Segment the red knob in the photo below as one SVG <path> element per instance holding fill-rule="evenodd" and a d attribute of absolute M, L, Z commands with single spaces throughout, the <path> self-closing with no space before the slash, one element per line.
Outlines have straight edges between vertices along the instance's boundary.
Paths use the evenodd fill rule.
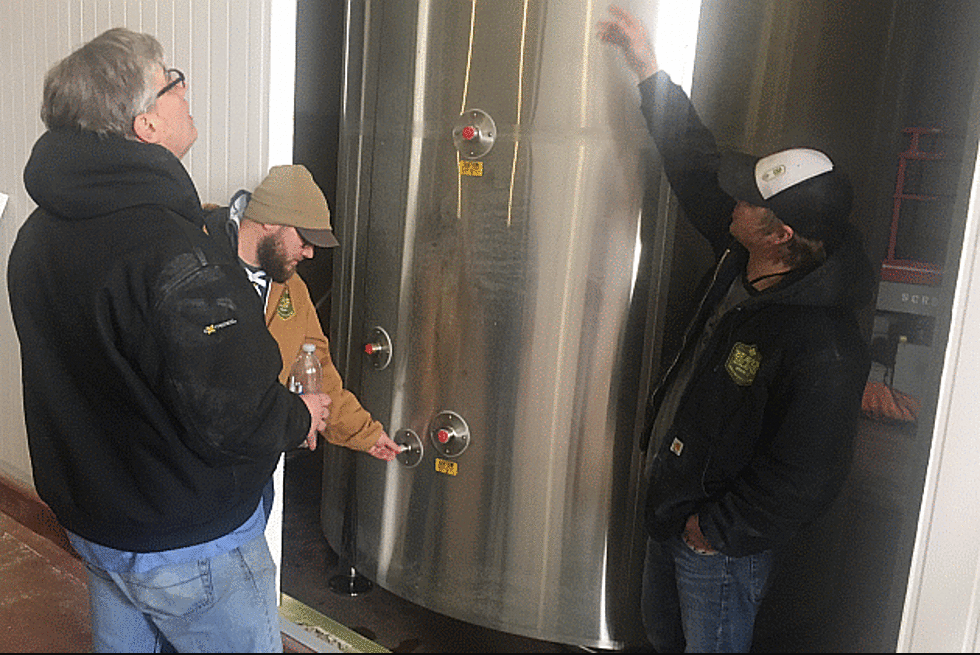
<path fill-rule="evenodd" d="M 471 140 L 475 136 L 476 132 L 475 128 L 471 126 L 467 126 L 462 129 L 462 137 L 466 140 Z"/>
<path fill-rule="evenodd" d="M 449 431 L 445 429 L 440 429 L 437 433 L 437 438 L 440 443 L 447 443 L 451 436 Z"/>
<path fill-rule="evenodd" d="M 368 355 L 372 355 L 387 352 L 387 348 L 384 344 L 380 343 L 369 343 L 364 346 L 364 350 Z"/>

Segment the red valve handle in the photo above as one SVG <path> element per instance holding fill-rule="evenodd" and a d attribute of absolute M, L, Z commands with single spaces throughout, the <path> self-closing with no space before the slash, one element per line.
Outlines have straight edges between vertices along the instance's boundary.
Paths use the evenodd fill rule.
<path fill-rule="evenodd" d="M 373 355 L 383 353 L 387 351 L 387 347 L 381 343 L 369 343 L 364 346 L 364 352 L 369 355 Z"/>

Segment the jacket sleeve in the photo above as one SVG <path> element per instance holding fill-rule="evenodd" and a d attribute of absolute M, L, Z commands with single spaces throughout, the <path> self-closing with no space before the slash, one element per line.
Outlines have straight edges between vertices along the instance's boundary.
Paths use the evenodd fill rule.
<path fill-rule="evenodd" d="M 169 260 L 154 283 L 153 318 L 154 333 L 161 355 L 161 380 L 156 381 L 168 399 L 172 418 L 181 424 L 186 446 L 207 462 L 218 465 L 242 461 L 264 461 L 302 443 L 310 427 L 310 417 L 305 403 L 278 382 L 282 365 L 278 347 L 265 327 L 257 296 L 238 265 L 208 243 L 202 231 L 200 240 L 192 238 L 192 247 Z"/>
<path fill-rule="evenodd" d="M 314 342 L 317 347 L 317 355 L 321 362 L 323 376 L 322 389 L 332 400 L 327 428 L 323 433 L 329 442 L 356 450 L 367 451 L 377 442 L 383 428 L 361 404 L 354 394 L 344 387 L 342 379 L 333 362 L 330 353 L 328 340 L 324 333 L 306 284 L 297 273 L 286 283 L 296 312 L 296 318 L 284 321 L 272 317 L 275 326 L 269 328 L 282 346 L 289 345 L 283 352 L 284 372 L 287 376 L 295 354 L 288 354 L 287 350 L 298 351 L 303 342 Z"/>
<path fill-rule="evenodd" d="M 324 435 L 331 443 L 362 451 L 366 451 L 376 444 L 384 428 L 360 403 L 353 393 L 343 387 L 342 379 L 335 367 L 327 347 L 322 352 L 318 349 L 323 369 L 323 389 L 332 399 L 327 429 Z"/>
<path fill-rule="evenodd" d="M 860 412 L 860 402 L 869 364 L 864 354 L 843 346 L 841 341 L 826 340 L 823 347 L 794 364 L 779 383 L 779 390 L 769 394 L 772 407 L 764 420 L 780 425 L 770 441 L 761 443 L 749 464 L 736 478 L 725 494 L 699 509 L 699 520 L 702 531 L 715 548 L 736 557 L 783 545 L 804 526 L 819 516 L 840 492 L 850 467 L 853 441 Z"/>
<path fill-rule="evenodd" d="M 682 88 L 672 82 L 667 74 L 661 71 L 640 82 L 641 111 L 662 159 L 665 174 L 689 221 L 711 244 L 716 256 L 720 255 L 729 240 L 728 230 L 735 201 L 720 188 L 717 179 L 720 157 L 714 137 L 701 121 L 693 105 Z"/>

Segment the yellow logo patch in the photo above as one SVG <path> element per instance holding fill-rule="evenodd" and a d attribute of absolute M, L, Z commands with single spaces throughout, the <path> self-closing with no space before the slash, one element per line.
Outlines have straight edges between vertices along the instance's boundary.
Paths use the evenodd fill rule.
<path fill-rule="evenodd" d="M 291 299 L 288 288 L 284 288 L 281 296 L 277 305 L 276 312 L 279 318 L 283 320 L 288 320 L 296 316 L 296 311 Z"/>
<path fill-rule="evenodd" d="M 738 341 L 733 347 L 725 366 L 726 370 L 733 381 L 740 386 L 750 386 L 755 378 L 761 364 L 761 354 L 755 345 L 748 345 Z"/>
<path fill-rule="evenodd" d="M 212 324 L 205 326 L 203 330 L 206 335 L 212 335 L 218 330 L 223 328 L 228 327 L 237 323 L 237 319 L 229 319 L 220 323 Z"/>

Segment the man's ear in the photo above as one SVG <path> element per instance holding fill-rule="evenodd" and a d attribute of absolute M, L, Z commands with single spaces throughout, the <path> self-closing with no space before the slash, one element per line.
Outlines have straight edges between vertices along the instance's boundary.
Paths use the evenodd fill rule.
<path fill-rule="evenodd" d="M 145 143 L 159 143 L 161 133 L 157 124 L 157 118 L 155 114 L 149 113 L 142 113 L 134 119 L 133 128 L 134 132 L 139 140 Z"/>
<path fill-rule="evenodd" d="M 792 240 L 794 233 L 793 229 L 788 225 L 783 223 L 773 232 L 773 243 L 776 245 L 787 243 Z"/>

